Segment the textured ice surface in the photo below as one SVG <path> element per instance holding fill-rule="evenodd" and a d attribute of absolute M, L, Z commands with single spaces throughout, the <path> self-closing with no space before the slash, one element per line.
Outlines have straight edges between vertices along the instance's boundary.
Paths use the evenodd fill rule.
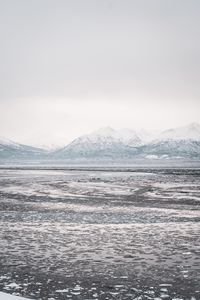
<path fill-rule="evenodd" d="M 48 170 L 0 169 L 0 290 L 36 299 L 157 299 L 200 299 L 200 286 L 199 282 L 200 262 L 200 212 L 199 207 L 200 171 L 191 169 L 121 169 L 116 171 L 112 169 L 99 170 L 93 168 L 68 170 L 63 168 L 63 170 Z"/>

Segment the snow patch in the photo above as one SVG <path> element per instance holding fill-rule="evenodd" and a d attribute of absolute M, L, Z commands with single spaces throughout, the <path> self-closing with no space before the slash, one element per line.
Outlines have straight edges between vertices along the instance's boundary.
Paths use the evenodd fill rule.
<path fill-rule="evenodd" d="M 13 295 L 8 294 L 1 292 L 0 293 L 0 300 L 24 300 L 25 298 Z"/>

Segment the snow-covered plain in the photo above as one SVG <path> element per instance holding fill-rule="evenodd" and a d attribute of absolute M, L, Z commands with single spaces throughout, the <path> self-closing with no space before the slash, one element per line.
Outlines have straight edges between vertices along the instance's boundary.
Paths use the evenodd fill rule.
<path fill-rule="evenodd" d="M 197 300 L 200 296 L 199 274 L 200 258 L 199 238 L 200 234 L 200 193 L 200 169 L 166 168 L 97 168 L 93 167 L 55 168 L 14 168 L 10 169 L 4 167 L 0 171 L 0 291 L 34 299 L 100 299 L 138 299 L 142 300 L 159 299 L 170 299 Z"/>

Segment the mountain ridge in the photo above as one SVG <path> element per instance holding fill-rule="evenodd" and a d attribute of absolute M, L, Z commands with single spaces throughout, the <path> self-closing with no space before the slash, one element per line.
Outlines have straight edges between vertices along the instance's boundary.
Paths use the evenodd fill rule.
<path fill-rule="evenodd" d="M 170 129 L 158 132 L 154 132 L 142 130 L 138 131 L 126 128 L 117 130 L 110 127 L 104 127 L 90 133 L 76 138 L 65 146 L 55 150 L 50 151 L 43 149 L 18 143 L 5 139 L 0 139 L 0 158 L 15 159 L 63 159 L 109 159 L 113 160 L 117 159 L 152 158 L 191 158 L 200 159 L 200 125 L 197 123 L 191 123 L 189 125 Z"/>
<path fill-rule="evenodd" d="M 80 136 L 64 147 L 53 153 L 54 157 L 67 158 L 99 158 L 136 158 L 147 158 L 153 155 L 158 158 L 183 157 L 196 158 L 200 157 L 200 125 L 197 123 L 192 123 L 187 126 L 175 128 L 159 132 L 156 136 L 155 131 L 151 136 L 151 138 L 147 138 L 148 133 L 146 132 L 136 131 L 128 129 L 124 129 L 116 130 L 110 127 L 105 127 L 86 135 Z"/>

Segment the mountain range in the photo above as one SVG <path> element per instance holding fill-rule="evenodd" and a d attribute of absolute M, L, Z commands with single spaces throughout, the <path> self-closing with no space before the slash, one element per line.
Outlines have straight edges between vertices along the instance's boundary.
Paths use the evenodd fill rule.
<path fill-rule="evenodd" d="M 47 153 L 46 152 L 44 149 L 39 148 L 26 145 L 14 142 L 4 138 L 0 138 L 0 159 L 35 159 L 45 157 Z"/>
<path fill-rule="evenodd" d="M 107 159 L 111 160 L 120 159 L 134 159 L 138 158 L 149 159 L 167 159 L 171 158 L 196 159 L 200 159 L 200 125 L 197 123 L 193 123 L 183 127 L 173 128 L 163 131 L 152 131 L 142 130 L 138 131 L 127 129 L 116 130 L 110 127 L 105 127 L 86 135 L 80 136 L 64 147 L 54 150 L 48 151 L 44 149 L 21 144 L 5 139 L 0 139 L 0 159 L 47 159 L 90 160 L 103 160 Z"/>

